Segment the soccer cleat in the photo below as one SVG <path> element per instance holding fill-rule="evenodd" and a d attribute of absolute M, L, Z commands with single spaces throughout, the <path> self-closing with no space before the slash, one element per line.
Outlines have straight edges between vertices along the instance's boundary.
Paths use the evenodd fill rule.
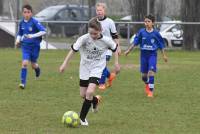
<path fill-rule="evenodd" d="M 85 121 L 82 121 L 80 118 L 80 124 L 83 126 L 89 126 L 89 124 L 87 120 L 85 118 Z"/>
<path fill-rule="evenodd" d="M 150 90 L 147 96 L 147 97 L 152 98 L 153 98 L 153 92 L 151 91 Z"/>
<path fill-rule="evenodd" d="M 106 89 L 106 85 L 104 84 L 100 84 L 99 87 L 100 90 L 103 91 Z"/>
<path fill-rule="evenodd" d="M 150 91 L 149 85 L 147 84 L 145 84 L 145 93 L 148 95 Z"/>
<path fill-rule="evenodd" d="M 97 113 L 98 111 L 98 106 L 102 100 L 102 97 L 99 95 L 94 96 L 98 99 L 98 100 L 96 105 L 92 107 L 92 112 Z"/>
<path fill-rule="evenodd" d="M 109 78 L 107 82 L 107 85 L 105 86 L 110 87 L 112 86 L 112 81 L 115 79 L 116 75 L 115 73 L 111 73 Z"/>
<path fill-rule="evenodd" d="M 35 74 L 37 80 L 40 76 L 41 72 L 40 68 L 37 68 L 37 71 L 35 71 Z"/>
<path fill-rule="evenodd" d="M 19 83 L 19 88 L 21 89 L 25 89 L 25 85 L 21 83 L 20 85 Z"/>

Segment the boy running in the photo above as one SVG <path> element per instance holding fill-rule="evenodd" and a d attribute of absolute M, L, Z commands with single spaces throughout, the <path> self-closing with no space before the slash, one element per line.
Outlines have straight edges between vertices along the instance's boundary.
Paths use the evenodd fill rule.
<path fill-rule="evenodd" d="M 160 49 L 162 53 L 164 61 L 167 62 L 168 60 L 164 50 L 164 41 L 160 34 L 157 30 L 155 30 L 153 26 L 154 26 L 155 18 L 153 15 L 147 15 L 144 20 L 145 26 L 145 28 L 140 29 L 135 38 L 134 39 L 133 45 L 129 47 L 129 48 L 125 53 L 126 57 L 129 53 L 135 46 L 140 45 L 141 53 L 140 59 L 142 60 L 140 62 L 141 66 L 142 80 L 143 80 L 146 86 L 146 92 L 148 97 L 153 97 L 154 85 L 154 77 L 157 70 L 157 49 Z"/>
<path fill-rule="evenodd" d="M 35 71 L 36 78 L 38 78 L 40 75 L 40 69 L 38 63 L 37 65 L 37 60 L 39 56 L 40 48 L 40 43 L 42 40 L 42 36 L 46 34 L 46 32 L 44 26 L 42 26 L 40 22 L 39 22 L 34 18 L 32 16 L 33 13 L 32 8 L 30 5 L 24 5 L 22 8 L 23 15 L 23 19 L 20 21 L 19 26 L 19 30 L 17 36 L 17 38 L 15 44 L 16 46 L 20 46 L 18 45 L 21 44 L 22 54 L 22 59 L 21 78 L 21 82 L 19 86 L 21 89 L 25 89 L 26 84 L 27 72 L 27 67 L 29 62 L 31 62 L 32 67 Z"/>
<path fill-rule="evenodd" d="M 112 39 L 117 45 L 118 43 L 118 52 L 120 55 L 121 51 L 119 44 L 119 39 L 117 31 L 115 25 L 114 21 L 106 16 L 106 4 L 104 3 L 97 3 L 96 6 L 96 12 L 98 19 L 101 24 L 102 28 L 102 33 L 103 35 L 108 37 Z M 110 87 L 112 84 L 112 82 L 116 76 L 116 72 L 114 72 L 110 73 L 110 72 L 107 66 L 106 66 L 103 71 L 101 78 L 99 82 L 99 88 L 100 90 L 104 90 L 107 88 L 105 87 Z M 107 62 L 109 62 L 112 55 L 112 51 L 111 50 L 107 50 L 106 54 L 106 58 Z M 106 80 L 108 77 L 108 82 L 106 86 Z"/>
<path fill-rule="evenodd" d="M 115 70 L 118 72 L 120 69 L 118 61 L 118 53 L 116 52 L 117 48 L 117 44 L 111 39 L 102 35 L 101 33 L 102 29 L 101 30 L 101 25 L 97 18 L 94 18 L 89 21 L 89 25 L 88 34 L 86 34 L 80 37 L 76 42 L 76 43 L 71 46 L 71 50 L 70 51 L 66 57 L 63 63 L 60 67 L 60 72 L 63 72 L 72 56 L 74 53 L 80 51 L 80 55 L 81 57 L 79 73 L 80 81 L 80 96 L 85 99 L 82 105 L 81 111 L 80 113 L 81 125 L 88 126 L 88 121 L 87 123 L 86 117 L 91 106 L 92 104 L 93 106 L 93 110 L 96 111 L 97 110 L 97 106 L 100 100 L 100 96 L 94 96 L 95 90 L 97 85 L 99 85 L 99 81 L 101 77 L 102 72 L 106 65 L 106 51 L 109 49 L 115 52 Z"/>

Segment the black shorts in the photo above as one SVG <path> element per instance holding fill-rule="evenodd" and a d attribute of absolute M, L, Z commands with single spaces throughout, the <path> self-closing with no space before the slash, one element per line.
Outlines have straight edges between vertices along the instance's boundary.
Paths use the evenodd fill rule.
<path fill-rule="evenodd" d="M 79 82 L 80 87 L 89 87 L 87 86 L 91 83 L 95 83 L 93 84 L 99 85 L 99 82 L 100 78 L 94 77 L 90 77 L 89 80 L 84 80 L 80 79 L 80 84 Z"/>

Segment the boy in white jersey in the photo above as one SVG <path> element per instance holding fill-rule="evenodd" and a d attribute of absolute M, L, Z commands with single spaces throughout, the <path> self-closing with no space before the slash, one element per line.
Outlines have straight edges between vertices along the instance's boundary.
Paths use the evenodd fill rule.
<path fill-rule="evenodd" d="M 108 37 L 115 41 L 117 45 L 118 44 L 119 45 L 119 41 L 117 32 L 114 21 L 106 16 L 106 4 L 104 3 L 97 3 L 96 6 L 96 13 L 99 21 L 100 21 L 102 28 L 102 33 L 103 35 Z M 106 80 L 107 77 L 108 79 L 107 87 L 111 86 L 114 79 L 116 75 L 116 72 L 112 72 L 111 74 L 106 66 L 103 71 L 102 76 L 99 82 L 99 89 L 101 90 L 105 90 L 106 88 L 106 84 L 105 86 Z M 106 53 L 106 58 L 107 62 L 109 61 L 112 55 L 112 51 L 110 50 L 109 49 Z M 121 50 L 119 46 L 118 45 L 118 52 L 120 55 L 121 51 Z"/>
<path fill-rule="evenodd" d="M 94 94 L 96 87 L 99 83 L 99 80 L 106 65 L 106 51 L 109 49 L 115 52 L 115 70 L 119 72 L 120 68 L 118 61 L 118 53 L 116 52 L 117 48 L 117 44 L 111 39 L 102 35 L 101 32 L 101 25 L 98 20 L 97 18 L 92 18 L 89 23 L 89 27 L 88 31 L 89 33 L 84 35 L 79 38 L 78 39 L 75 44 L 73 44 L 70 51 L 66 57 L 63 63 L 60 67 L 60 72 L 63 72 L 72 56 L 75 52 L 80 51 L 81 58 L 80 65 L 80 70 L 79 74 L 80 78 L 80 95 L 85 99 L 83 103 L 82 108 L 80 113 L 81 125 L 88 126 L 88 123 L 86 119 L 87 114 L 91 106 L 92 103 L 93 107 L 94 112 L 95 111 L 97 110 L 97 106 L 100 100 L 100 96 L 94 96 Z"/>

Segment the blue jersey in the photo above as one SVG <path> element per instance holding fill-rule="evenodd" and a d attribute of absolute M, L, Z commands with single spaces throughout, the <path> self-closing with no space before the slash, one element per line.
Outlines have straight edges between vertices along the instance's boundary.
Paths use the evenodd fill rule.
<path fill-rule="evenodd" d="M 37 33 L 41 31 L 45 31 L 46 30 L 42 24 L 32 17 L 31 17 L 29 21 L 25 21 L 24 18 L 19 24 L 19 30 L 17 36 L 21 36 L 22 38 L 21 37 L 21 42 L 27 44 L 27 43 L 30 44 L 37 44 L 41 42 L 42 38 L 42 37 L 31 38 L 30 40 L 30 38 L 26 38 L 25 35 L 29 34 L 33 34 Z"/>
<path fill-rule="evenodd" d="M 153 51 L 157 51 L 157 49 L 163 49 L 164 47 L 164 41 L 159 32 L 156 30 L 155 29 L 151 32 L 147 32 L 145 28 L 141 28 L 143 29 L 140 29 L 138 33 L 136 35 L 134 39 L 134 40 L 133 44 L 136 45 L 140 45 L 140 49 L 142 50 Z"/>

